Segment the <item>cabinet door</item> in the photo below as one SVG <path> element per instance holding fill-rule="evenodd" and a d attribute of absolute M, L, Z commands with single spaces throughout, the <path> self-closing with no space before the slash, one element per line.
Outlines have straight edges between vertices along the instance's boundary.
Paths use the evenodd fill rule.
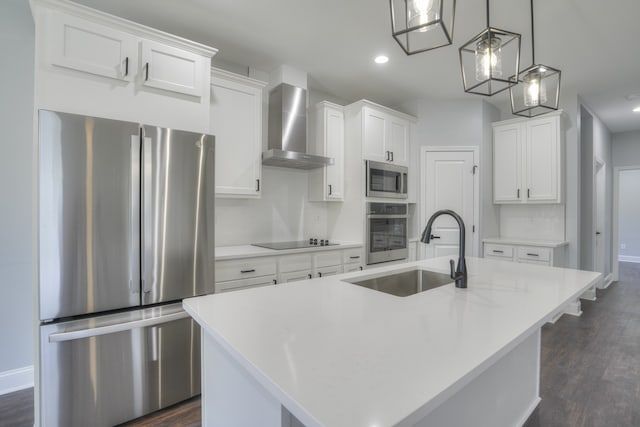
<path fill-rule="evenodd" d="M 560 158 L 558 132 L 558 117 L 553 117 L 529 121 L 526 126 L 526 184 L 527 189 L 525 195 L 527 202 L 542 202 L 547 203 L 560 202 L 559 179 L 559 162 Z"/>
<path fill-rule="evenodd" d="M 387 141 L 387 121 L 386 114 L 367 107 L 363 107 L 363 155 L 364 159 L 384 162 L 389 160 Z"/>
<path fill-rule="evenodd" d="M 389 128 L 388 149 L 391 153 L 390 158 L 391 162 L 395 164 L 408 165 L 409 161 L 409 123 L 401 119 L 396 118 L 390 115 L 388 123 Z"/>
<path fill-rule="evenodd" d="M 262 89 L 240 83 L 219 78 L 214 74 L 212 83 L 211 106 L 211 133 L 215 135 L 216 157 L 215 177 L 216 193 L 217 197 L 233 197 L 256 198 L 260 197 L 262 133 Z"/>
<path fill-rule="evenodd" d="M 49 61 L 53 65 L 67 68 L 123 81 L 132 81 L 133 69 L 136 65 L 136 38 L 129 34 L 71 16 L 55 13 L 51 21 L 52 48 Z"/>
<path fill-rule="evenodd" d="M 289 272 L 280 274 L 280 278 L 278 283 L 286 283 L 311 279 L 312 275 L 310 270 L 305 270 L 303 271 Z"/>
<path fill-rule="evenodd" d="M 523 191 L 521 187 L 522 172 L 522 147 L 521 124 L 514 124 L 512 125 L 496 126 L 494 129 L 494 154 L 493 158 L 494 180 L 493 191 L 494 189 L 494 203 L 516 202 L 520 202 Z"/>
<path fill-rule="evenodd" d="M 203 88 L 204 76 L 203 57 L 195 53 L 147 40 L 143 40 L 141 47 L 141 59 L 140 68 L 142 85 L 148 87 L 199 97 L 203 96 L 204 91 L 210 88 Z"/>
<path fill-rule="evenodd" d="M 344 115 L 342 111 L 327 108 L 325 111 L 325 136 L 326 156 L 334 158 L 335 162 L 334 165 L 326 166 L 325 172 L 326 174 L 326 182 L 327 200 L 333 200 L 342 201 L 344 198 Z"/>

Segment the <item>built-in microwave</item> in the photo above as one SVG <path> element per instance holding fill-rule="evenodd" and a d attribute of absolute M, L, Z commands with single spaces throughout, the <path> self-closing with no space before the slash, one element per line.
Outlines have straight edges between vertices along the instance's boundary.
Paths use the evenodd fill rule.
<path fill-rule="evenodd" d="M 404 199 L 408 198 L 407 188 L 408 180 L 408 169 L 406 166 L 394 165 L 373 161 L 366 161 L 366 197 L 394 198 L 399 199 Z"/>

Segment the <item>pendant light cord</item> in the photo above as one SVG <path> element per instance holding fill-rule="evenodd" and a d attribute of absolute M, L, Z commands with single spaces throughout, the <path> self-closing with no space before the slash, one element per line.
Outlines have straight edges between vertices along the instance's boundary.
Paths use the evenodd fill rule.
<path fill-rule="evenodd" d="M 531 39 L 532 49 L 532 65 L 536 65 L 535 58 L 535 49 L 534 28 L 534 15 L 533 0 L 530 0 L 531 10 L 531 33 L 532 41 Z"/>
<path fill-rule="evenodd" d="M 487 28 L 490 28 L 490 17 L 489 19 L 490 13 L 489 4 L 489 0 L 487 0 L 486 3 L 486 16 Z"/>

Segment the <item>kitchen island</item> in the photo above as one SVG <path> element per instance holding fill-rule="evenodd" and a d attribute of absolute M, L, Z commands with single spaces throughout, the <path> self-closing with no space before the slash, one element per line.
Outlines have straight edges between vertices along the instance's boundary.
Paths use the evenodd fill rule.
<path fill-rule="evenodd" d="M 288 284 L 188 299 L 183 303 L 186 310 L 202 327 L 202 402 L 204 426 L 323 426 L 376 427 L 414 425 L 444 426 L 467 425 L 495 427 L 521 425 L 539 402 L 540 327 L 569 303 L 603 278 L 598 273 L 473 258 L 468 258 L 468 289 L 458 289 L 451 284 L 406 297 L 398 297 L 345 282 L 353 279 L 418 268 L 448 273 L 448 257 L 428 260 Z"/>

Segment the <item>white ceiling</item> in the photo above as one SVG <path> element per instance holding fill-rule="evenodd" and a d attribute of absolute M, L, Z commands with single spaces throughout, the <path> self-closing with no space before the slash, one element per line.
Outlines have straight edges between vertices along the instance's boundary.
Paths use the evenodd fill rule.
<path fill-rule="evenodd" d="M 389 2 L 384 0 L 78 0 L 77 2 L 218 48 L 218 60 L 270 72 L 282 63 L 309 72 L 309 86 L 349 101 L 366 98 L 392 107 L 416 98 L 461 99 L 475 97 L 463 92 L 457 48 L 485 28 L 485 2 L 481 0 L 458 0 L 453 45 L 429 52 L 406 56 L 391 36 Z M 640 130 L 640 114 L 630 111 L 640 104 L 640 97 L 630 102 L 625 95 L 640 94 L 640 0 L 535 0 L 537 62 L 560 69 L 562 73 L 562 93 L 578 93 L 613 132 Z M 521 69 L 531 64 L 529 0 L 493 0 L 491 4 L 491 26 L 522 34 Z M 502 107 L 507 103 L 508 94 L 504 92 L 486 100 Z M 374 64 L 373 57 L 382 52 L 391 58 L 384 66 Z"/>

